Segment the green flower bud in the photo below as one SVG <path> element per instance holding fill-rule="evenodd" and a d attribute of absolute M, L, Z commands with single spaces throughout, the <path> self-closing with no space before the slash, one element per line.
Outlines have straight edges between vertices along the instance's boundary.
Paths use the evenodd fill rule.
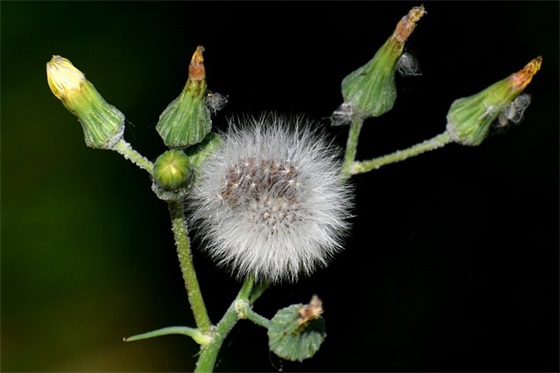
<path fill-rule="evenodd" d="M 157 158 L 154 164 L 153 171 L 153 181 L 152 190 L 157 194 L 160 199 L 167 200 L 177 200 L 183 197 L 187 192 L 191 179 L 191 169 L 189 160 L 186 154 L 179 150 L 168 150 Z"/>
<path fill-rule="evenodd" d="M 404 43 L 413 31 L 417 22 L 425 13 L 424 6 L 412 8 L 399 22 L 394 32 L 368 63 L 348 75 L 342 82 L 342 92 L 347 112 L 350 103 L 352 112 L 349 119 L 353 116 L 357 116 L 363 119 L 370 117 L 377 117 L 392 109 L 396 98 L 395 72 L 397 67 L 397 63 L 403 52 Z"/>
<path fill-rule="evenodd" d="M 160 116 L 159 121 L 156 128 L 167 147 L 182 149 L 201 142 L 210 131 L 212 126 L 209 110 L 206 105 L 206 87 L 205 68 L 203 62 L 203 54 L 204 48 L 200 45 L 193 54 L 189 68 L 189 77 L 185 86 L 179 97 L 170 103 Z"/>
<path fill-rule="evenodd" d="M 112 149 L 118 141 L 122 139 L 124 131 L 124 115 L 113 106 L 107 103 L 97 91 L 92 83 L 88 81 L 83 73 L 79 70 L 68 60 L 55 54 L 46 66 L 48 84 L 53 93 L 71 113 L 77 116 L 83 128 L 86 145 L 93 148 L 106 149 Z"/>
<path fill-rule="evenodd" d="M 462 145 L 476 146 L 483 142 L 487 136 L 491 126 L 499 117 L 504 111 L 508 109 L 510 104 L 525 88 L 530 82 L 532 78 L 540 68 L 542 63 L 542 57 L 537 57 L 528 63 L 523 69 L 496 83 L 476 94 L 468 97 L 455 100 L 452 104 L 448 113 L 446 130 L 454 141 Z"/>

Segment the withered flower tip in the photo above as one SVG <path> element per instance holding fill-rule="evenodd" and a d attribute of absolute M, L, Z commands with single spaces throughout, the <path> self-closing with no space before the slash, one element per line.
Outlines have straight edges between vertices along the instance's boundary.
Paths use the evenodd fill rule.
<path fill-rule="evenodd" d="M 542 63 L 542 56 L 539 56 L 530 61 L 523 69 L 516 73 L 512 74 L 511 78 L 513 82 L 513 88 L 519 90 L 523 90 L 531 81 L 533 76 L 540 70 Z"/>
<path fill-rule="evenodd" d="M 425 9 L 422 5 L 418 7 L 413 7 L 406 16 L 402 17 L 397 26 L 393 34 L 394 38 L 401 43 L 404 43 L 413 32 L 419 19 L 426 13 Z"/>

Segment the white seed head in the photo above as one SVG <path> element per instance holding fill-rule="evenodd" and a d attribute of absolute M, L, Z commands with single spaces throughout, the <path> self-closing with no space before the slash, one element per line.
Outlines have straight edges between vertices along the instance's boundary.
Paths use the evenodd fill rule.
<path fill-rule="evenodd" d="M 252 118 L 243 120 L 239 123 L 230 123 L 230 129 L 222 135 L 222 147 L 206 158 L 199 170 L 196 182 L 188 198 L 191 220 L 211 257 L 239 278 L 253 275 L 259 281 L 274 283 L 285 281 L 296 281 L 300 275 L 311 275 L 318 267 L 325 266 L 336 252 L 342 249 L 341 242 L 349 227 L 348 220 L 352 203 L 350 188 L 340 178 L 341 161 L 339 151 L 320 133 L 300 118 L 290 119 L 269 114 L 256 119 Z"/>

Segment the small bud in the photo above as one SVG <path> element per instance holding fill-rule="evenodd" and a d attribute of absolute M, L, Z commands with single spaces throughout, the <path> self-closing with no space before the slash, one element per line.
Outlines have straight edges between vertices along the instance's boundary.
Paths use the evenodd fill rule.
<path fill-rule="evenodd" d="M 379 116 L 392 109 L 396 98 L 395 74 L 397 63 L 403 52 L 404 43 L 413 31 L 418 20 L 426 13 L 423 6 L 412 8 L 407 15 L 402 18 L 391 36 L 368 63 L 348 75 L 342 82 L 342 92 L 345 103 L 350 103 L 354 108 L 355 113 L 363 118 Z"/>
<path fill-rule="evenodd" d="M 455 100 L 452 104 L 447 116 L 447 131 L 455 142 L 464 145 L 475 146 L 480 144 L 487 136 L 491 126 L 504 112 L 511 109 L 510 103 L 520 94 L 530 82 L 532 78 L 540 68 L 542 63 L 542 57 L 537 57 L 527 64 L 523 69 L 496 83 L 476 94 L 468 97 Z M 528 106 L 528 102 L 523 108 L 523 110 Z M 524 106 L 525 100 L 520 104 Z"/>
<path fill-rule="evenodd" d="M 206 105 L 206 91 L 207 87 L 206 83 L 204 62 L 203 55 L 204 48 L 199 45 L 193 55 L 189 67 L 189 77 L 185 86 L 179 97 L 170 103 L 160 116 L 156 129 L 162 138 L 166 146 L 173 148 L 183 149 L 195 144 L 201 142 L 210 131 L 212 126 L 209 110 Z"/>
<path fill-rule="evenodd" d="M 83 128 L 86 145 L 93 148 L 104 149 L 112 149 L 117 142 L 123 137 L 125 116 L 113 106 L 107 103 L 97 91 L 92 83 L 88 81 L 83 73 L 79 70 L 68 60 L 55 54 L 46 66 L 48 84 L 53 93 L 71 113 L 77 116 Z"/>
<path fill-rule="evenodd" d="M 186 154 L 179 150 L 169 150 L 158 157 L 154 164 L 153 173 L 154 178 L 152 188 L 159 198 L 165 200 L 176 200 L 182 197 L 186 194 L 191 178 L 190 165 L 189 160 Z"/>

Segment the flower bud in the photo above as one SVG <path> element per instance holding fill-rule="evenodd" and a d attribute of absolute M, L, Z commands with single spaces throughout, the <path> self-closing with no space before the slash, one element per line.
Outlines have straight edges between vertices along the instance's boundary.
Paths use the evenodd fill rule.
<path fill-rule="evenodd" d="M 480 144 L 487 136 L 491 126 L 508 107 L 516 97 L 521 94 L 532 78 L 540 68 L 542 63 L 542 57 L 537 57 L 528 63 L 523 69 L 496 83 L 476 94 L 468 97 L 455 100 L 452 104 L 447 116 L 447 124 L 446 129 L 454 142 L 464 145 L 475 146 Z"/>
<path fill-rule="evenodd" d="M 190 162 L 186 154 L 179 150 L 169 150 L 158 157 L 154 163 L 153 174 L 154 179 L 152 188 L 159 198 L 165 200 L 176 200 L 182 197 L 186 194 L 191 178 Z"/>
<path fill-rule="evenodd" d="M 342 91 L 344 102 L 352 105 L 354 113 L 362 118 L 377 117 L 392 109 L 396 98 L 395 74 L 397 63 L 403 52 L 404 43 L 413 31 L 417 22 L 425 13 L 424 6 L 412 8 L 407 15 L 400 20 L 394 32 L 368 63 L 348 75 L 342 82 Z"/>
<path fill-rule="evenodd" d="M 183 149 L 202 141 L 206 135 L 210 132 L 212 125 L 210 116 L 210 112 L 206 105 L 206 87 L 205 68 L 203 62 L 203 54 L 204 48 L 199 45 L 193 55 L 189 67 L 189 77 L 185 86 L 179 97 L 170 103 L 160 116 L 156 129 L 162 138 L 166 146 L 173 148 Z"/>
<path fill-rule="evenodd" d="M 107 103 L 97 91 L 92 83 L 88 81 L 83 73 L 79 70 L 68 60 L 55 54 L 46 66 L 48 84 L 53 93 L 71 113 L 77 116 L 83 128 L 86 145 L 93 148 L 110 149 L 123 137 L 125 116 L 113 106 Z"/>

